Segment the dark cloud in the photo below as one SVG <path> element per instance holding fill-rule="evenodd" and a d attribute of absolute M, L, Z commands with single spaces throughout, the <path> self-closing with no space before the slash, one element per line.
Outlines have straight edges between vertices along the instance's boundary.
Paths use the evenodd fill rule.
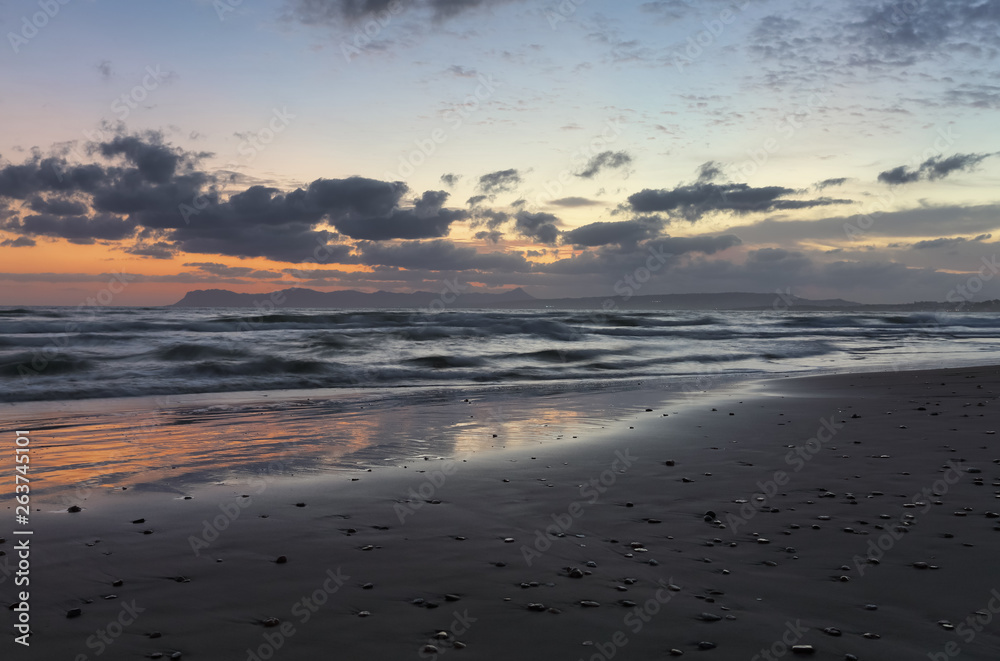
<path fill-rule="evenodd" d="M 882 172 L 878 175 L 878 181 L 892 185 L 899 185 L 924 180 L 935 180 L 943 178 L 956 171 L 969 171 L 985 159 L 997 155 L 992 153 L 984 153 L 980 154 L 958 154 L 945 158 L 938 156 L 927 159 L 916 168 L 901 166 Z"/>
<path fill-rule="evenodd" d="M 162 241 L 150 244 L 146 243 L 138 243 L 132 246 L 124 248 L 124 252 L 144 257 L 148 257 L 156 259 L 172 259 L 176 253 L 176 249 L 170 244 Z"/>
<path fill-rule="evenodd" d="M 370 19 L 396 15 L 412 7 L 428 12 L 435 22 L 441 22 L 468 11 L 524 1 L 525 0 L 290 0 L 288 14 L 290 18 L 308 25 L 336 25 Z"/>
<path fill-rule="evenodd" d="M 816 183 L 813 187 L 817 190 L 822 190 L 829 187 L 834 187 L 842 185 L 849 179 L 845 178 L 831 178 Z"/>
<path fill-rule="evenodd" d="M 95 149 L 105 157 L 124 156 L 128 162 L 136 166 L 138 173 L 148 182 L 160 184 L 170 181 L 180 167 L 194 160 L 193 156 L 176 149 L 160 144 L 160 138 L 156 133 L 145 138 L 129 135 L 118 135 L 109 141 L 97 144 Z"/>
<path fill-rule="evenodd" d="M 183 266 L 196 268 L 205 272 L 215 275 L 226 277 L 251 278 L 280 278 L 282 274 L 276 272 L 256 269 L 249 267 L 243 267 L 231 266 L 219 263 L 207 262 L 188 262 Z"/>
<path fill-rule="evenodd" d="M 665 223 L 663 219 L 653 216 L 648 216 L 625 221 L 613 222 L 597 222 L 582 226 L 566 232 L 562 236 L 563 243 L 570 244 L 581 247 L 601 246 L 611 244 L 627 245 L 653 238 L 660 234 Z"/>
<path fill-rule="evenodd" d="M 488 200 L 490 196 L 484 195 L 477 195 L 470 197 L 467 201 L 467 205 L 471 207 L 475 207 Z"/>
<path fill-rule="evenodd" d="M 482 231 L 478 232 L 473 236 L 478 240 L 484 240 L 490 243 L 496 244 L 503 240 L 504 236 L 502 232 L 495 230 L 491 231 Z"/>
<path fill-rule="evenodd" d="M 30 238 L 25 236 L 21 236 L 14 239 L 6 239 L 0 242 L 0 246 L 5 247 L 32 247 L 36 245 L 36 242 Z"/>
<path fill-rule="evenodd" d="M 452 222 L 468 219 L 468 212 L 461 210 L 439 210 L 431 215 L 420 215 L 416 210 L 403 209 L 394 211 L 386 217 L 341 219 L 333 222 L 338 231 L 354 239 L 375 240 L 436 238 L 445 236 L 449 233 Z"/>
<path fill-rule="evenodd" d="M 461 178 L 461 175 L 451 173 L 448 173 L 441 175 L 440 180 L 443 184 L 449 187 L 454 187 Z"/>
<path fill-rule="evenodd" d="M 25 163 L 0 166 L 0 200 L 23 200 L 37 214 L 15 213 L 8 204 L 2 227 L 17 234 L 59 237 L 77 243 L 125 239 L 137 235 L 138 243 L 123 250 L 136 254 L 162 258 L 175 251 L 265 258 L 302 263 L 321 255 L 350 259 L 350 249 L 334 243 L 342 234 L 354 239 L 377 240 L 434 238 L 446 236 L 452 224 L 470 217 L 468 211 L 444 209 L 449 194 L 444 191 L 426 191 L 410 205 L 402 200 L 409 190 L 404 183 L 353 177 L 342 179 L 317 179 L 304 188 L 287 192 L 269 186 L 251 185 L 224 198 L 213 176 L 195 169 L 203 154 L 187 152 L 162 143 L 159 133 L 128 135 L 120 133 L 103 142 L 88 145 L 88 153 L 120 163 L 108 166 L 99 164 L 75 165 L 55 156 L 44 158 L 34 153 Z M 339 234 L 323 228 L 324 223 L 334 226 Z"/>
<path fill-rule="evenodd" d="M 552 200 L 549 204 L 557 206 L 568 207 L 579 207 L 600 205 L 601 203 L 598 201 L 576 196 L 569 197 Z"/>
<path fill-rule="evenodd" d="M 534 213 L 523 210 L 515 214 L 515 229 L 523 236 L 534 239 L 545 244 L 555 244 L 558 238 L 559 232 L 557 225 L 561 223 L 558 218 L 552 214 L 542 212 Z"/>
<path fill-rule="evenodd" d="M 740 214 L 809 208 L 851 202 L 847 200 L 824 198 L 809 200 L 796 200 L 782 199 L 798 192 L 793 189 L 776 186 L 754 188 L 746 184 L 728 184 L 697 183 L 679 186 L 671 190 L 664 189 L 658 190 L 646 189 L 630 196 L 628 200 L 633 210 L 642 213 L 665 212 L 693 223 L 709 213 L 724 211 Z"/>
<path fill-rule="evenodd" d="M 592 178 L 602 171 L 609 169 L 617 169 L 630 165 L 633 161 L 632 157 L 625 151 L 614 152 L 609 150 L 600 153 L 591 158 L 582 171 L 576 173 L 576 176 L 583 178 Z"/>
<path fill-rule="evenodd" d="M 699 166 L 697 182 L 701 183 L 715 181 L 721 177 L 723 173 L 719 164 L 714 161 L 708 161 Z"/>
<path fill-rule="evenodd" d="M 62 238 L 76 244 L 91 244 L 98 240 L 114 241 L 128 238 L 136 232 L 136 222 L 126 219 L 122 219 L 106 214 L 99 214 L 92 217 L 82 216 L 58 216 L 47 214 L 27 215 L 19 221 L 9 221 L 3 229 L 21 234 L 38 235 Z"/>
<path fill-rule="evenodd" d="M 108 60 L 102 60 L 96 67 L 101 76 L 105 80 L 109 80 L 113 76 L 113 72 L 111 62 Z"/>
<path fill-rule="evenodd" d="M 88 210 L 88 206 L 82 201 L 55 196 L 44 198 L 38 195 L 34 195 L 27 202 L 30 209 L 41 214 L 47 214 L 57 216 L 76 216 L 85 215 Z"/>
<path fill-rule="evenodd" d="M 521 254 L 500 252 L 480 253 L 470 247 L 460 247 L 447 240 L 411 241 L 395 244 L 368 242 L 359 242 L 358 249 L 361 254 L 360 260 L 362 264 L 388 266 L 409 269 L 424 269 L 436 271 L 461 271 L 472 270 L 508 272 L 526 272 L 531 270 L 531 266 Z"/>
<path fill-rule="evenodd" d="M 497 193 L 513 191 L 522 181 L 518 171 L 514 168 L 510 169 L 489 173 L 480 177 L 478 184 L 478 189 L 486 195 L 492 195 Z"/>
<path fill-rule="evenodd" d="M 911 245 L 911 249 L 919 250 L 939 248 L 950 248 L 965 244 L 985 241 L 993 237 L 991 233 L 984 233 L 970 239 L 962 237 L 948 238 L 941 238 L 930 240 L 919 241 Z"/>
<path fill-rule="evenodd" d="M 505 212 L 492 209 L 478 208 L 475 212 L 475 218 L 472 223 L 472 227 L 479 227 L 484 225 L 491 230 L 495 230 L 511 219 L 511 215 Z"/>

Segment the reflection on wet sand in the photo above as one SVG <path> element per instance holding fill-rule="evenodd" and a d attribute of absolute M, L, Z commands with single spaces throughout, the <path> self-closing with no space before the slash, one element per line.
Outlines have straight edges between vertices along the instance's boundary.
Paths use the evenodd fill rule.
<path fill-rule="evenodd" d="M 32 429 L 37 448 L 35 494 L 44 500 L 62 503 L 83 498 L 95 491 L 130 489 L 181 493 L 198 484 L 234 481 L 254 475 L 285 477 L 328 471 L 365 470 L 376 466 L 401 465 L 424 456 L 465 456 L 481 452 L 568 439 L 583 426 L 593 427 L 630 408 L 628 393 L 596 393 L 586 397 L 566 398 L 558 395 L 530 398 L 461 399 L 450 396 L 405 403 L 395 400 L 348 403 L 317 399 L 200 406 L 165 406 L 130 409 L 124 405 L 103 414 L 68 411 L 18 420 L 18 425 Z"/>

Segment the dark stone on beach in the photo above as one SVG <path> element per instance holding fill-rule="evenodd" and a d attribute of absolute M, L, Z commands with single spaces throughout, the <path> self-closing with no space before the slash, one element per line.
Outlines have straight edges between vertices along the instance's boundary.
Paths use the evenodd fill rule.
<path fill-rule="evenodd" d="M 711 613 L 703 612 L 698 617 L 699 620 L 706 622 L 714 622 L 721 621 L 722 617 Z"/>
<path fill-rule="evenodd" d="M 568 576 L 572 578 L 583 578 L 585 574 L 581 569 L 577 568 L 573 568 L 568 571 Z"/>
<path fill-rule="evenodd" d="M 306 505 L 306 503 L 302 502 L 294 504 L 297 507 L 305 507 Z"/>
<path fill-rule="evenodd" d="M 285 564 L 288 562 L 288 558 L 283 555 L 276 557 L 275 562 L 277 564 Z"/>
<path fill-rule="evenodd" d="M 827 627 L 822 630 L 825 634 L 836 637 L 842 636 L 842 631 L 834 627 Z"/>
<path fill-rule="evenodd" d="M 589 600 L 583 600 L 578 603 L 584 607 L 588 607 L 592 608 L 599 607 L 600 603 L 595 601 Z"/>
<path fill-rule="evenodd" d="M 678 649 L 674 648 L 668 651 L 671 656 L 682 656 L 684 652 Z"/>
<path fill-rule="evenodd" d="M 146 520 L 143 518 L 138 518 L 140 519 L 133 520 L 132 523 L 135 524 L 140 524 L 145 523 Z"/>
<path fill-rule="evenodd" d="M 702 641 L 697 644 L 699 650 L 710 650 L 716 648 L 717 646 L 715 643 L 707 641 Z"/>
<path fill-rule="evenodd" d="M 66 616 L 69 620 L 70 619 L 78 617 L 82 615 L 82 610 L 79 608 L 68 609 Z"/>
<path fill-rule="evenodd" d="M 547 609 L 545 605 L 540 603 L 529 603 L 527 607 L 529 611 L 539 612 L 543 612 Z"/>
<path fill-rule="evenodd" d="M 374 584 L 372 583 L 366 583 L 361 586 L 363 588 L 361 589 L 369 590 L 374 588 Z"/>
<path fill-rule="evenodd" d="M 264 626 L 270 628 L 278 626 L 280 624 L 280 620 L 274 617 L 270 617 L 263 620 L 261 623 Z"/>
<path fill-rule="evenodd" d="M 810 655 L 815 654 L 815 648 L 811 645 L 795 645 L 791 647 L 793 654 Z"/>
<path fill-rule="evenodd" d="M 449 593 L 449 594 L 444 595 L 445 600 L 451 602 L 456 602 L 460 600 L 462 598 L 458 595 Z"/>
<path fill-rule="evenodd" d="M 73 513 L 77 513 L 83 510 L 82 509 L 82 508 L 76 505 L 75 505 L 68 507 L 67 512 Z"/>
<path fill-rule="evenodd" d="M 914 564 L 913 562 L 913 567 L 919 569 L 927 569 L 929 568 L 929 564 L 925 562 L 915 562 Z"/>
<path fill-rule="evenodd" d="M 664 463 L 664 465 L 671 467 L 675 466 L 676 464 L 677 463 L 673 460 L 666 460 Z"/>
<path fill-rule="evenodd" d="M 112 582 L 112 586 L 115 587 L 120 587 L 124 584 L 123 580 L 119 579 Z"/>

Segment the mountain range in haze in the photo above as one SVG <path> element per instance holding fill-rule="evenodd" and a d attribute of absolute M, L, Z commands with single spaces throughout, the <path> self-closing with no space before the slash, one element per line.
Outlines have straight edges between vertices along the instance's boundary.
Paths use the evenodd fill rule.
<path fill-rule="evenodd" d="M 618 309 L 641 310 L 762 310 L 839 311 L 862 310 L 935 311 L 957 310 L 970 311 L 1000 311 L 1000 301 L 949 303 L 927 301 L 904 304 L 862 304 L 840 299 L 813 300 L 782 293 L 748 293 L 662 294 L 625 297 L 619 296 L 549 299 L 535 298 L 521 288 L 495 293 L 466 293 L 450 290 L 439 293 L 423 291 L 400 293 L 381 291 L 369 293 L 352 290 L 325 292 L 303 288 L 291 288 L 264 294 L 251 294 L 219 289 L 192 290 L 170 307 L 239 308 L 261 308 L 269 301 L 279 308 L 344 308 L 348 309 L 381 308 L 424 308 L 434 310 L 472 308 L 517 309 L 578 309 L 597 310 Z"/>

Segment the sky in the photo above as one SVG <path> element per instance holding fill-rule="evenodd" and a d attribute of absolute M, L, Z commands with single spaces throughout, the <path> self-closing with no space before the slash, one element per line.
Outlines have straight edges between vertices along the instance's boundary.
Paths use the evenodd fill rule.
<path fill-rule="evenodd" d="M 520 287 L 538 298 L 750 291 L 865 302 L 976 301 L 1000 297 L 1000 59 L 1000 0 L 658 0 L 649 2 L 486 0 L 175 0 L 157 3 L 116 0 L 0 0 L 0 305 L 166 305 L 196 288 L 261 293 L 287 288 L 498 292 Z"/>

